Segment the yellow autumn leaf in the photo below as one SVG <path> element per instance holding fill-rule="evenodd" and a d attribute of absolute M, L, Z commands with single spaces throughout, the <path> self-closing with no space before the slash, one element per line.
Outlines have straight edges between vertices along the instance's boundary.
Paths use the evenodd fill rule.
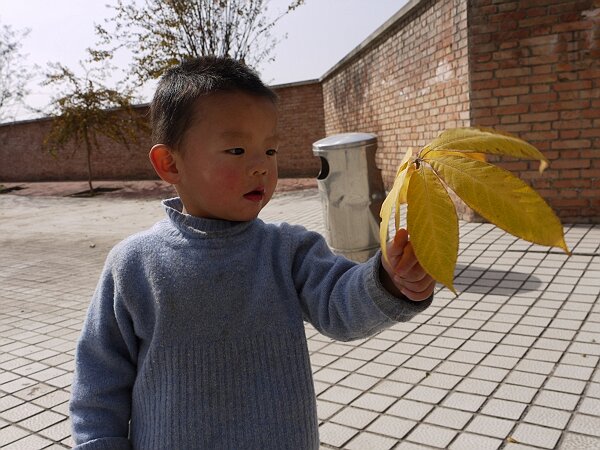
<path fill-rule="evenodd" d="M 425 270 L 434 278 L 454 291 L 452 284 L 453 273 L 458 253 L 458 227 L 455 208 L 448 195 L 447 186 L 469 206 L 489 221 L 511 234 L 537 244 L 560 247 L 569 254 L 560 220 L 542 198 L 528 185 L 507 171 L 485 162 L 485 154 L 505 155 L 519 158 L 540 160 L 540 172 L 547 168 L 547 160 L 537 149 L 526 142 L 507 133 L 481 128 L 448 129 L 413 157 L 406 155 L 400 166 L 392 189 L 382 207 L 380 235 L 383 256 L 387 259 L 386 250 L 389 220 L 394 205 L 396 209 L 395 225 L 397 230 L 400 224 L 399 210 L 402 203 L 408 203 L 408 230 L 417 258 Z"/>
<path fill-rule="evenodd" d="M 508 133 L 486 128 L 458 128 L 445 131 L 427 146 L 423 148 L 419 155 L 421 157 L 426 157 L 430 151 L 443 151 L 470 153 L 482 153 L 508 156 L 523 159 L 532 159 L 540 161 L 539 172 L 543 172 L 548 165 L 548 161 L 539 150 L 527 142 Z"/>
<path fill-rule="evenodd" d="M 570 253 L 564 240 L 563 229 L 561 222 L 544 200 L 527 184 L 507 171 L 491 164 L 463 157 L 458 154 L 450 154 L 445 152 L 429 151 L 423 161 L 430 165 L 449 187 L 470 207 L 486 219 L 509 233 L 526 240 L 537 244 L 562 248 L 565 252 Z"/>
<path fill-rule="evenodd" d="M 409 182 L 413 172 L 414 172 L 415 168 L 413 164 L 408 166 L 407 173 L 403 182 L 397 201 L 396 208 L 398 208 L 402 204 L 406 204 L 408 200 L 407 199 L 407 194 Z M 400 227 L 399 226 L 399 221 L 396 222 L 396 228 Z"/>
<path fill-rule="evenodd" d="M 394 205 L 395 205 L 404 181 L 409 163 L 409 161 L 412 156 L 412 152 L 410 149 L 405 155 L 399 166 L 393 186 L 382 204 L 380 215 L 381 220 L 380 225 L 380 245 L 383 257 L 387 262 L 387 240 L 389 223 Z M 395 214 L 399 214 L 397 210 Z M 399 221 L 399 217 L 395 220 Z"/>
<path fill-rule="evenodd" d="M 456 294 L 453 284 L 454 272 L 458 253 L 459 233 L 458 220 L 455 207 L 445 188 L 435 173 L 428 167 L 422 164 L 412 174 L 408 188 L 407 197 L 408 201 L 407 224 L 410 235 L 410 239 L 417 259 L 424 270 L 432 277 L 443 284 Z"/>

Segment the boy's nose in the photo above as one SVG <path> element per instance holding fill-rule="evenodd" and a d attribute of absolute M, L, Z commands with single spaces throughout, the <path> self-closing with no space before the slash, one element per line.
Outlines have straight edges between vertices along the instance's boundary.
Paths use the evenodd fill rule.
<path fill-rule="evenodd" d="M 255 168 L 254 172 L 252 173 L 255 175 L 266 175 L 267 173 L 267 169 L 265 168 Z"/>
<path fill-rule="evenodd" d="M 266 175 L 268 171 L 268 163 L 266 159 L 264 158 L 258 158 L 253 161 L 253 163 L 250 167 L 250 172 L 254 175 Z"/>

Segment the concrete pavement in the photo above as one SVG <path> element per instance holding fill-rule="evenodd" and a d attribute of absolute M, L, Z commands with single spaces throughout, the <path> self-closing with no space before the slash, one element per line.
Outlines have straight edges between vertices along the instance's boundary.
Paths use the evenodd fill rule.
<path fill-rule="evenodd" d="M 322 447 L 369 450 L 438 448 L 467 449 L 600 449 L 600 226 L 565 226 L 572 256 L 525 243 L 487 224 L 461 223 L 461 246 L 456 282 L 459 298 L 439 287 L 432 307 L 412 322 L 399 324 L 371 338 L 349 343 L 335 342 L 306 327 L 318 399 Z M 72 374 L 75 343 L 106 254 L 118 240 L 149 226 L 164 216 L 158 199 L 29 197 L 7 194 L 0 197 L 0 446 L 4 449 L 60 449 L 71 445 L 67 405 Z M 260 216 L 267 221 L 287 221 L 323 233 L 322 213 L 316 190 L 310 189 L 276 196 Z"/>

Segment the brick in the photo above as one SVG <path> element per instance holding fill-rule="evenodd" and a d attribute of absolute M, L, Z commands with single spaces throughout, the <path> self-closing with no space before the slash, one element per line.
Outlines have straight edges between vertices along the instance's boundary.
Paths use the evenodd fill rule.
<path fill-rule="evenodd" d="M 514 87 L 499 88 L 493 90 L 493 95 L 499 97 L 504 96 L 508 96 L 528 94 L 530 92 L 530 88 L 527 86 L 516 86 Z"/>
<path fill-rule="evenodd" d="M 579 188 L 592 186 L 590 180 L 584 179 L 564 179 L 560 180 L 555 180 L 552 185 L 557 188 Z"/>
<path fill-rule="evenodd" d="M 559 198 L 552 201 L 552 205 L 554 208 L 573 207 L 571 208 L 578 207 L 586 207 L 588 204 L 587 200 L 583 199 L 563 199 Z"/>
<path fill-rule="evenodd" d="M 512 77 L 517 77 L 526 76 L 530 75 L 531 71 L 530 67 L 520 67 L 516 68 L 504 69 L 499 69 L 495 71 L 495 76 L 499 78 Z"/>
<path fill-rule="evenodd" d="M 552 169 L 586 169 L 590 167 L 590 160 L 584 160 L 576 159 L 570 160 L 560 159 L 552 162 Z"/>
<path fill-rule="evenodd" d="M 569 129 L 576 129 L 581 130 L 582 128 L 586 128 L 591 127 L 591 120 L 586 120 L 581 119 L 577 120 L 562 120 L 553 122 L 552 125 L 553 128 L 558 130 Z"/>
<path fill-rule="evenodd" d="M 542 103 L 534 103 L 530 105 L 530 112 L 535 113 L 545 112 L 550 110 L 551 104 L 546 102 Z"/>
<path fill-rule="evenodd" d="M 518 102 L 518 97 L 516 96 L 509 96 L 505 97 L 501 97 L 497 103 L 501 106 L 511 105 L 515 105 L 520 102 Z"/>
<path fill-rule="evenodd" d="M 557 24 L 552 27 L 552 33 L 561 33 L 570 31 L 574 31 L 589 30 L 593 28 L 594 24 L 590 21 L 582 21 L 578 22 L 562 23 Z"/>
<path fill-rule="evenodd" d="M 590 104 L 589 100 L 581 100 L 577 101 L 561 101 L 551 104 L 551 110 L 570 110 L 568 109 L 577 110 L 584 110 L 589 108 Z"/>
<path fill-rule="evenodd" d="M 514 114 L 518 114 L 525 113 L 530 109 L 530 105 L 526 104 L 515 104 L 517 105 L 500 106 L 492 109 L 492 113 L 496 115 Z"/>
<path fill-rule="evenodd" d="M 572 90 L 577 90 L 592 89 L 592 80 L 579 80 L 577 81 L 567 82 L 563 82 L 554 84 L 553 89 L 557 91 Z"/>
<path fill-rule="evenodd" d="M 529 103 L 548 102 L 553 102 L 557 100 L 558 96 L 557 92 L 549 92 L 547 93 L 519 95 L 519 102 Z"/>
<path fill-rule="evenodd" d="M 519 27 L 523 27 L 527 28 L 531 27 L 535 27 L 537 28 L 543 25 L 551 25 L 556 23 L 556 18 L 551 16 L 545 16 L 541 17 L 537 16 L 539 17 L 534 17 L 523 19 L 519 21 Z M 543 34 L 547 34 L 551 27 L 546 27 Z"/>
<path fill-rule="evenodd" d="M 532 75 L 520 78 L 520 83 L 527 84 L 544 84 L 555 83 L 558 79 L 556 74 L 552 73 L 546 74 Z"/>
<path fill-rule="evenodd" d="M 581 112 L 582 117 L 587 118 L 593 119 L 600 118 L 600 108 L 591 108 L 590 107 L 583 109 Z"/>
<path fill-rule="evenodd" d="M 539 93 L 550 92 L 551 88 L 551 86 L 549 85 L 535 85 L 535 84 L 531 86 L 531 92 L 534 93 Z"/>
<path fill-rule="evenodd" d="M 580 137 L 581 132 L 579 131 L 581 130 L 574 129 L 572 130 L 561 130 L 560 133 L 560 139 L 563 140 L 572 140 Z"/>
<path fill-rule="evenodd" d="M 591 147 L 591 141 L 584 139 L 580 139 L 578 140 L 565 140 L 555 141 L 551 144 L 553 149 L 566 149 L 583 148 L 587 148 Z M 590 160 L 578 160 L 578 162 L 583 165 L 577 167 L 586 168 L 590 166 Z"/>
<path fill-rule="evenodd" d="M 545 132 L 535 132 L 523 133 L 520 137 L 528 141 L 547 140 L 552 140 L 558 138 L 558 131 L 547 131 Z"/>
<path fill-rule="evenodd" d="M 549 112 L 545 113 L 537 113 L 521 114 L 521 120 L 525 122 L 534 122 L 553 121 L 557 120 L 559 116 L 557 112 Z"/>

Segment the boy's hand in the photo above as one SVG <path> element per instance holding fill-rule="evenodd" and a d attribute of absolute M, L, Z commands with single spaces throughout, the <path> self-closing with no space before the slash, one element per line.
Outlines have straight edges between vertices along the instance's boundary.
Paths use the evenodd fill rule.
<path fill-rule="evenodd" d="M 383 285 L 389 292 L 398 297 L 402 294 L 409 299 L 413 301 L 421 301 L 425 300 L 431 296 L 435 287 L 435 280 L 425 272 L 418 262 L 411 244 L 408 238 L 408 232 L 404 229 L 399 229 L 396 234 L 393 241 L 387 244 L 387 251 L 389 260 L 389 264 L 382 259 L 382 263 L 383 269 L 380 274 L 380 278 Z"/>

